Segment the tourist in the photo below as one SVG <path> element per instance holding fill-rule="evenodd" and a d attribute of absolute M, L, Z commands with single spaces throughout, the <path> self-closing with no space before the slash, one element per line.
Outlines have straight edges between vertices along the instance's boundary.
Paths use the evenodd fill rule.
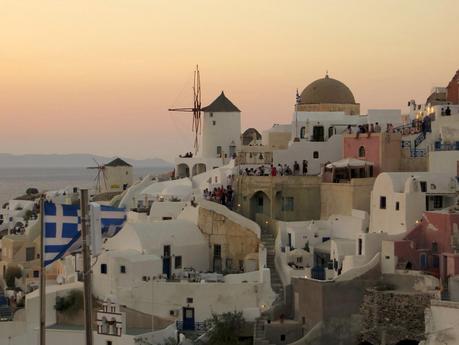
<path fill-rule="evenodd" d="M 352 134 L 352 127 L 353 126 L 349 125 L 347 127 L 347 132 L 348 134 Z"/>
<path fill-rule="evenodd" d="M 280 176 L 283 176 L 284 174 L 284 170 L 281 164 L 278 164 L 277 170 Z"/>
<path fill-rule="evenodd" d="M 307 175 L 308 169 L 308 162 L 307 160 L 303 160 L 302 169 L 302 171 L 303 175 Z"/>
<path fill-rule="evenodd" d="M 271 176 L 276 176 L 277 174 L 277 170 L 275 166 L 273 165 L 271 165 Z"/>
<path fill-rule="evenodd" d="M 295 176 L 298 176 L 300 171 L 300 167 L 298 162 L 296 161 L 294 161 L 293 172 Z"/>
<path fill-rule="evenodd" d="M 375 133 L 380 133 L 381 131 L 381 127 L 378 122 L 376 122 L 374 128 Z"/>
<path fill-rule="evenodd" d="M 448 105 L 445 111 L 445 115 L 447 116 L 450 116 L 451 114 L 451 110 L 449 106 Z"/>

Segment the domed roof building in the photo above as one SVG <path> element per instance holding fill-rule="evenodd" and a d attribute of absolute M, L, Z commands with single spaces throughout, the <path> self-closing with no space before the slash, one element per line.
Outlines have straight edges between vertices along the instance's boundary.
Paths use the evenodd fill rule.
<path fill-rule="evenodd" d="M 360 104 L 356 103 L 352 91 L 343 83 L 335 79 L 331 78 L 327 74 L 324 78 L 318 79 L 310 84 L 302 91 L 301 95 L 297 95 L 296 111 L 321 112 L 333 112 L 342 111 L 349 115 L 360 115 Z"/>

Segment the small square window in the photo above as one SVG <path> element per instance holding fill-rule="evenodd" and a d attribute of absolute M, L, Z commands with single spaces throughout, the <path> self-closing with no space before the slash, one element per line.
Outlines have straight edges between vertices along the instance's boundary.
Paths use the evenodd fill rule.
<path fill-rule="evenodd" d="M 386 209 L 386 197 L 384 196 L 380 196 L 380 209 Z"/>
<path fill-rule="evenodd" d="M 33 276 L 34 278 L 38 278 L 39 276 L 39 271 L 38 270 L 34 270 L 33 272 Z"/>
<path fill-rule="evenodd" d="M 188 304 L 192 304 L 194 300 L 192 299 L 194 298 L 189 297 L 186 299 L 187 303 Z"/>
<path fill-rule="evenodd" d="M 106 345 L 112 345 L 113 344 L 112 341 L 108 340 L 106 341 Z"/>
<path fill-rule="evenodd" d="M 107 264 L 104 264 L 104 263 L 100 265 L 100 273 L 103 274 L 107 274 Z"/>
<path fill-rule="evenodd" d="M 313 153 L 313 157 L 314 159 L 318 159 L 319 157 L 319 152 L 318 151 L 314 151 Z"/>
<path fill-rule="evenodd" d="M 120 273 L 121 273 L 125 274 L 126 272 L 126 266 L 122 265 L 120 267 Z"/>

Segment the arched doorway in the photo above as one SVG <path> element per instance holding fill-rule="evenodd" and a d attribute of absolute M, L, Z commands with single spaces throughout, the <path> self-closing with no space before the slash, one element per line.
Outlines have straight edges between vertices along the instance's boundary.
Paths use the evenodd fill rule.
<path fill-rule="evenodd" d="M 182 164 L 178 164 L 176 168 L 176 177 L 179 178 L 189 177 L 190 175 L 190 170 L 187 164 L 181 163 Z"/>
<path fill-rule="evenodd" d="M 206 165 L 203 163 L 198 163 L 194 165 L 192 169 L 192 176 L 193 176 L 206 172 Z"/>
<path fill-rule="evenodd" d="M 255 193 L 254 193 L 250 199 L 250 216 L 252 220 L 256 220 L 256 215 L 258 214 L 262 214 L 268 217 L 270 217 L 271 207 L 271 201 L 266 193 L 262 192 L 263 191 L 259 191 Z"/>

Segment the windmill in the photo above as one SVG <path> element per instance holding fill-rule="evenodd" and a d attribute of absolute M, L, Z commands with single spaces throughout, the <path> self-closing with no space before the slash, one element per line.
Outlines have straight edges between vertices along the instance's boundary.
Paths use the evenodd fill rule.
<path fill-rule="evenodd" d="M 199 146 L 199 137 L 198 137 L 201 132 L 201 95 L 200 74 L 199 69 L 197 64 L 194 74 L 193 93 L 193 107 L 189 108 L 174 108 L 168 109 L 168 111 L 187 112 L 193 113 L 192 130 L 194 137 L 194 143 L 195 155 L 197 154 Z"/>
<path fill-rule="evenodd" d="M 105 169 L 106 169 L 105 165 L 103 165 L 99 164 L 93 157 L 93 159 L 97 166 L 87 167 L 87 169 L 96 169 L 98 170 L 97 173 L 95 180 L 96 184 L 96 190 L 99 194 L 101 191 L 101 186 L 102 188 L 101 179 L 103 179 L 105 190 L 109 190 L 107 188 L 107 182 L 105 174 Z"/>

